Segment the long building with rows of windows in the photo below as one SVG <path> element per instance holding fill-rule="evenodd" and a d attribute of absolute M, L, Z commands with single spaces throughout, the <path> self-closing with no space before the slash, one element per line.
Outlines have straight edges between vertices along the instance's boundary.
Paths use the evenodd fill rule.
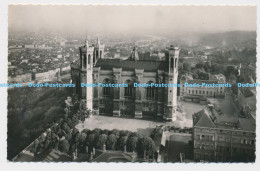
<path fill-rule="evenodd" d="M 241 118 L 230 115 L 219 113 L 212 105 L 209 106 L 198 112 L 193 115 L 193 130 L 194 160 L 197 161 L 223 162 L 255 162 L 255 151 L 256 125 L 255 121 L 252 117 L 248 118 Z"/>
<path fill-rule="evenodd" d="M 167 87 L 138 87 L 134 86 L 134 83 L 151 85 L 151 83 L 159 84 L 163 83 L 166 84 L 177 85 L 178 71 L 179 48 L 172 46 L 165 49 L 165 59 L 157 61 L 147 60 L 139 60 L 138 52 L 134 48 L 130 56 L 127 60 L 113 59 L 104 59 L 104 45 L 99 42 L 90 46 L 87 39 L 84 45 L 79 48 L 80 54 L 80 58 L 75 62 L 71 64 L 71 68 L 72 82 L 76 85 L 73 93 L 86 101 L 87 108 L 100 115 L 119 116 L 124 116 L 137 118 L 141 118 L 145 117 L 150 118 L 162 118 L 166 120 L 172 121 L 176 120 L 177 106 L 177 86 Z M 99 83 L 108 84 L 127 84 L 127 87 L 104 87 L 100 86 L 92 87 L 81 87 L 81 83 L 88 84 L 94 84 L 98 85 Z"/>
<path fill-rule="evenodd" d="M 210 75 L 210 76 L 209 80 L 205 80 L 193 79 L 193 77 L 191 75 L 187 74 L 183 75 L 182 74 L 180 81 L 181 86 L 180 89 L 180 96 L 204 96 L 209 97 L 224 96 L 225 94 L 225 89 L 226 79 L 224 75 L 222 74 Z M 197 86 L 189 86 L 195 84 L 201 85 L 205 84 L 205 86 L 195 87 Z M 206 84 L 211 85 L 219 85 L 221 86 L 211 87 L 207 87 Z"/>

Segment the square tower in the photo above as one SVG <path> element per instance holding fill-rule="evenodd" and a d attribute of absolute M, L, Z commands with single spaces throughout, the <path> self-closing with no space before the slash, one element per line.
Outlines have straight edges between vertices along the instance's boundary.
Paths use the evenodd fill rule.
<path fill-rule="evenodd" d="M 93 80 L 93 62 L 94 46 L 89 46 L 88 41 L 86 38 L 85 45 L 79 48 L 80 54 L 80 84 L 82 83 L 87 84 L 91 84 Z M 87 86 L 85 87 L 81 87 L 81 97 L 85 98 L 86 100 L 86 107 L 91 110 L 92 110 L 93 106 L 92 104 L 93 94 L 93 90 L 92 86 Z"/>
<path fill-rule="evenodd" d="M 179 52 L 179 48 L 171 45 L 167 50 L 166 55 L 166 64 L 168 68 L 167 69 L 165 73 L 165 80 L 166 84 L 171 85 L 166 88 L 165 89 L 165 110 L 163 118 L 167 121 L 175 121 L 177 117 L 176 115 L 177 113 L 177 105 L 178 107 L 177 100 L 177 94 L 178 82 L 177 84 L 178 78 L 178 64 Z"/>

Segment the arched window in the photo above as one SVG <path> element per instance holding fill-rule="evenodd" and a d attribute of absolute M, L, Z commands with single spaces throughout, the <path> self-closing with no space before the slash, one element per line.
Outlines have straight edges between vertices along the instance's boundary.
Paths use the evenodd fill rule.
<path fill-rule="evenodd" d="M 103 95 L 105 96 L 109 96 L 110 94 L 110 87 L 103 87 Z"/>
<path fill-rule="evenodd" d="M 107 86 L 104 86 L 102 90 L 103 90 L 103 96 L 110 96 L 111 94 L 111 87 Z M 111 83 L 109 79 L 105 79 L 102 83 L 108 85 Z"/>
<path fill-rule="evenodd" d="M 84 54 L 83 63 L 83 68 L 86 68 L 87 64 L 87 59 L 86 54 Z"/>
<path fill-rule="evenodd" d="M 98 56 L 98 49 L 97 51 L 96 49 L 95 54 L 93 58 L 93 62 L 95 65 L 96 60 L 97 62 Z"/>
<path fill-rule="evenodd" d="M 88 58 L 88 65 L 91 65 L 91 55 L 89 53 Z"/>
<path fill-rule="evenodd" d="M 149 86 L 146 88 L 147 90 L 146 94 L 147 92 L 147 99 L 154 99 L 155 97 L 155 88 L 156 87 L 152 86 L 153 87 Z M 150 84 L 154 82 L 150 81 L 146 84 L 150 85 L 152 85 Z"/>
<path fill-rule="evenodd" d="M 102 52 L 101 50 L 99 56 L 100 54 L 100 58 L 102 58 Z"/>
<path fill-rule="evenodd" d="M 124 83 L 128 85 L 128 87 L 125 87 L 125 89 L 124 96 L 127 97 L 133 97 L 134 95 L 134 90 L 133 83 L 129 80 L 128 80 Z"/>
<path fill-rule="evenodd" d="M 173 59 L 171 57 L 170 64 L 170 72 L 173 72 Z"/>
<path fill-rule="evenodd" d="M 98 50 L 96 50 L 96 56 L 95 54 L 96 58 L 100 57 L 98 55 Z"/>
<path fill-rule="evenodd" d="M 175 58 L 175 69 L 177 65 L 177 58 Z"/>
<path fill-rule="evenodd" d="M 93 64 L 95 64 L 96 58 L 94 54 L 93 59 Z"/>

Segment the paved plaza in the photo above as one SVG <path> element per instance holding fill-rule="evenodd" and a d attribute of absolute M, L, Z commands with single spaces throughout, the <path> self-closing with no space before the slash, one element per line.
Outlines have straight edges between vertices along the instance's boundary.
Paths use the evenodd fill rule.
<path fill-rule="evenodd" d="M 81 131 L 86 128 L 92 130 L 96 128 L 112 130 L 113 129 L 123 130 L 127 130 L 135 132 L 136 131 L 145 134 L 149 135 L 152 130 L 152 129 L 156 127 L 156 125 L 167 125 L 184 128 L 185 127 L 192 127 L 192 115 L 206 107 L 206 105 L 202 105 L 198 103 L 188 102 L 181 101 L 182 106 L 185 113 L 185 119 L 182 118 L 181 114 L 177 114 L 177 121 L 171 122 L 163 122 L 153 121 L 142 119 L 126 118 L 114 117 L 94 115 L 87 119 L 82 123 L 81 121 L 79 124 L 75 127 Z M 225 115 L 234 115 L 235 111 L 235 107 L 231 98 L 232 97 L 227 97 L 222 99 L 216 99 L 212 98 L 208 99 L 211 103 L 216 105 L 220 107 Z"/>
<path fill-rule="evenodd" d="M 197 112 L 198 112 L 204 108 L 206 107 L 206 105 L 202 105 L 198 103 L 188 102 L 187 102 L 182 101 L 178 103 L 181 103 L 183 110 L 186 114 L 186 120 L 192 120 L 192 115 Z"/>
<path fill-rule="evenodd" d="M 181 121 L 180 120 L 172 122 L 165 122 L 167 123 L 162 122 L 152 121 L 141 119 L 134 119 L 122 118 L 114 117 L 102 116 L 94 115 L 82 122 L 81 122 L 75 127 L 80 131 L 81 131 L 86 128 L 92 130 L 96 128 L 112 130 L 112 129 L 125 130 L 136 132 L 136 131 L 146 135 L 150 135 L 151 131 L 157 126 L 155 125 L 167 125 L 179 127 L 192 127 L 192 122 L 191 120 Z"/>

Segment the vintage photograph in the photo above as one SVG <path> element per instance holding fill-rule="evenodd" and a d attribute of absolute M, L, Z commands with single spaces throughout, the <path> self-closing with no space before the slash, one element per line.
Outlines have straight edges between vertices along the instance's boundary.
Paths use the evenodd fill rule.
<path fill-rule="evenodd" d="M 256 156 L 256 90 L 260 85 L 256 81 L 256 6 L 182 6 L 166 5 L 162 6 L 136 5 L 8 5 L 8 81 L 0 87 L 8 87 L 7 126 L 7 160 L 11 162 L 113 162 L 180 163 L 254 163 Z"/>

